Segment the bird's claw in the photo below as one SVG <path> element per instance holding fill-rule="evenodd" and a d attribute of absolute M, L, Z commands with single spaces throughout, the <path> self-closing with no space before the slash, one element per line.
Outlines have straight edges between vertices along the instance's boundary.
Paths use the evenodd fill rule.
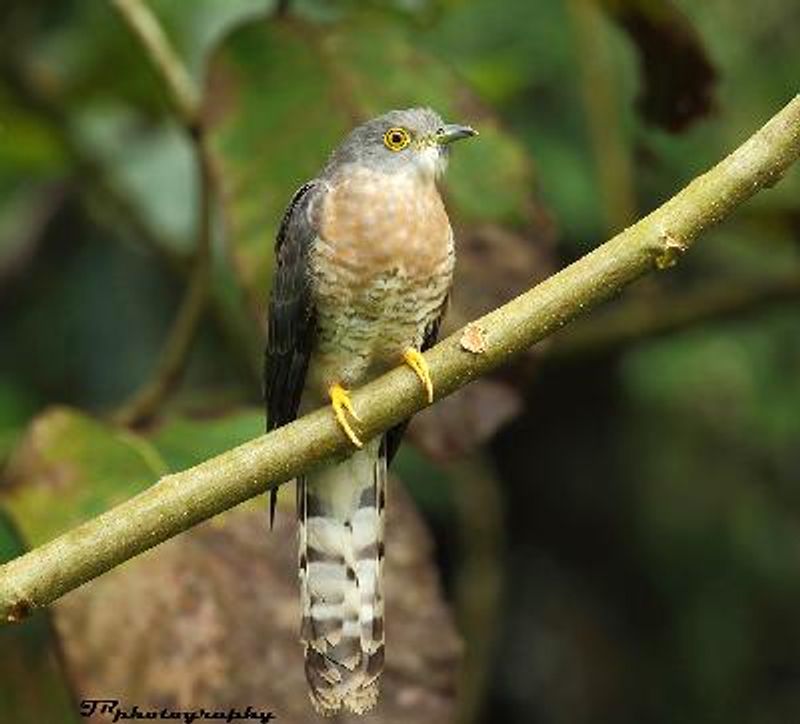
<path fill-rule="evenodd" d="M 403 354 L 404 362 L 417 374 L 424 386 L 427 394 L 428 402 L 433 404 L 434 398 L 433 385 L 428 365 L 423 355 L 416 348 L 408 348 Z"/>
<path fill-rule="evenodd" d="M 348 391 L 338 384 L 335 384 L 329 388 L 329 394 L 333 411 L 340 426 L 351 442 L 358 448 L 363 447 L 363 443 L 353 429 L 349 422 L 345 413 L 349 414 L 356 421 L 361 421 L 352 404 Z"/>

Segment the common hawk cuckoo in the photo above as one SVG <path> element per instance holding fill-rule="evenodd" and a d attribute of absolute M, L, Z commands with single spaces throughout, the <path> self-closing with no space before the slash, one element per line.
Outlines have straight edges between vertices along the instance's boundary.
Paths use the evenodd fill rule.
<path fill-rule="evenodd" d="M 331 155 L 321 173 L 294 193 L 275 240 L 276 268 L 270 301 L 265 386 L 268 430 L 285 424 L 307 411 L 329 403 L 342 429 L 356 449 L 349 458 L 297 479 L 299 527 L 299 568 L 302 612 L 301 639 L 305 649 L 305 668 L 315 709 L 326 715 L 345 709 L 361 714 L 375 705 L 384 658 L 384 609 L 381 579 L 387 466 L 397 448 L 404 424 L 373 440 L 361 442 L 357 430 L 358 418 L 347 389 L 364 383 L 404 361 L 418 375 L 432 403 L 434 390 L 422 352 L 434 343 L 452 281 L 454 258 L 453 233 L 435 181 L 446 168 L 451 142 L 477 134 L 469 127 L 446 123 L 431 109 L 394 110 L 355 128 Z"/>

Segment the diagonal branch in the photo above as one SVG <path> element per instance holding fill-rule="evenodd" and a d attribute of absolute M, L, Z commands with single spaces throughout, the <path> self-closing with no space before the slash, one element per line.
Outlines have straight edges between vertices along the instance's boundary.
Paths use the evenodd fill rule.
<path fill-rule="evenodd" d="M 648 272 L 672 266 L 703 230 L 725 218 L 740 204 L 765 187 L 773 185 L 800 156 L 800 96 L 796 97 L 763 127 L 734 152 L 641 221 L 519 297 L 469 325 L 474 332 L 469 338 L 484 337 L 484 345 L 462 345 L 462 331 L 449 337 L 425 354 L 439 399 L 502 364 Z M 328 409 L 320 410 L 185 471 L 165 477 L 147 490 L 94 519 L 0 567 L 0 620 L 14 621 L 119 564 L 198 523 L 299 475 L 331 458 L 349 452 L 348 441 Z M 400 367 L 352 393 L 352 400 L 363 421 L 361 432 L 366 440 L 409 417 L 425 405 L 425 395 L 412 371 Z"/>

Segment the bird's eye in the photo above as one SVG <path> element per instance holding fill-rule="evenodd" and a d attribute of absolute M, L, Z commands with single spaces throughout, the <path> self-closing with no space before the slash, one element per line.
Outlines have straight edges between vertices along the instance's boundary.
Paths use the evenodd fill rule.
<path fill-rule="evenodd" d="M 407 130 L 399 127 L 394 127 L 386 131 L 383 138 L 384 145 L 391 151 L 399 151 L 407 147 L 411 140 L 410 136 Z"/>

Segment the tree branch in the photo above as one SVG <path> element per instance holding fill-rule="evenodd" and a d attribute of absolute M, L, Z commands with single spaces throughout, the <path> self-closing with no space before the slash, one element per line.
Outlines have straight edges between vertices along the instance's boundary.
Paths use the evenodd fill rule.
<path fill-rule="evenodd" d="M 181 378 L 187 362 L 189 353 L 209 298 L 212 226 L 215 180 L 212 156 L 201 119 L 199 94 L 188 72 L 171 46 L 156 18 L 142 0 L 111 0 L 124 21 L 143 46 L 169 92 L 173 104 L 192 142 L 200 179 L 200 191 L 198 229 L 192 271 L 188 285 L 160 356 L 159 362 L 153 374 L 113 415 L 115 422 L 130 426 L 146 420 L 154 414 Z"/>
<path fill-rule="evenodd" d="M 445 397 L 477 377 L 492 370 L 648 272 L 672 266 L 703 230 L 727 217 L 737 206 L 761 189 L 773 185 L 800 156 L 800 96 L 796 97 L 743 145 L 647 217 L 545 281 L 470 325 L 485 344 L 471 345 L 472 353 L 462 346 L 462 331 L 450 336 L 425 354 L 438 398 Z M 329 409 L 321 409 L 181 473 L 169 475 L 130 500 L 0 567 L 0 619 L 14 621 L 121 563 L 196 524 L 301 474 L 333 457 L 350 453 L 349 444 Z M 413 371 L 401 367 L 356 390 L 351 398 L 363 421 L 359 428 L 365 440 L 404 420 L 425 406 L 425 395 Z"/>

